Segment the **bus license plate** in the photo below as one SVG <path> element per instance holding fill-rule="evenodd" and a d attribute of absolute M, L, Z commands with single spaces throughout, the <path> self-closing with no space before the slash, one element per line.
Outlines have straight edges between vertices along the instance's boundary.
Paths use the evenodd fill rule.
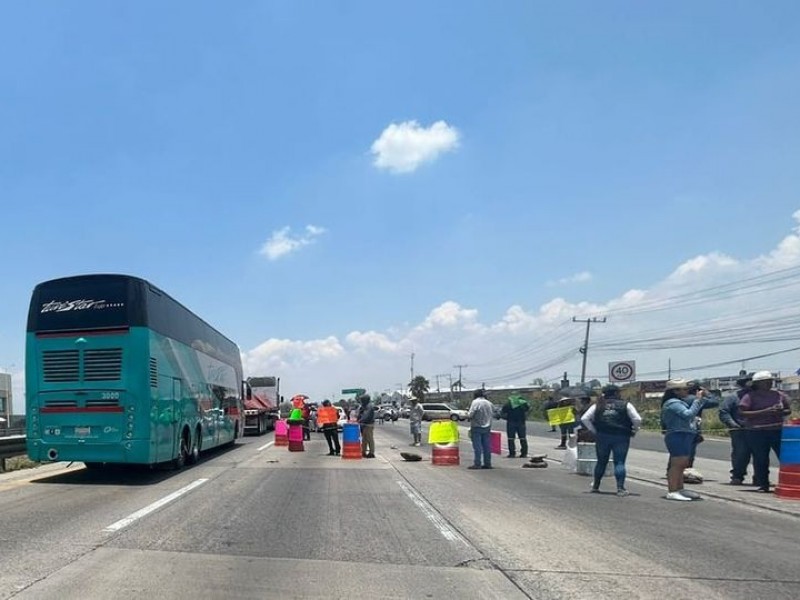
<path fill-rule="evenodd" d="M 75 427 L 74 432 L 76 436 L 81 437 L 88 437 L 91 433 L 91 428 L 89 427 Z"/>

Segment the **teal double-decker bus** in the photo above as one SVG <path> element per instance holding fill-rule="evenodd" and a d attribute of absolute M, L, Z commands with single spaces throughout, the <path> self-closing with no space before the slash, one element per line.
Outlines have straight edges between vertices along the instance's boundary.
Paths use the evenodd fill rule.
<path fill-rule="evenodd" d="M 170 463 L 177 468 L 197 461 L 201 451 L 235 442 L 243 433 L 242 370 L 239 347 L 159 288 L 140 278 L 123 275 L 99 274 L 55 279 L 35 286 L 27 320 L 26 364 L 27 452 L 34 461 L 82 461 L 91 469 L 107 464 L 153 464 Z"/>

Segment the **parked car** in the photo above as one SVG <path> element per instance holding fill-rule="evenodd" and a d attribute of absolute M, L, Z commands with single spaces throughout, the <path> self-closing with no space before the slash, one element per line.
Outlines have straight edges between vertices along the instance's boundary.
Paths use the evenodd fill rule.
<path fill-rule="evenodd" d="M 337 429 L 341 431 L 343 428 L 344 424 L 348 422 L 346 414 L 344 409 L 340 407 L 336 407 L 338 412 Z"/>
<path fill-rule="evenodd" d="M 449 419 L 455 421 L 462 421 L 468 419 L 467 411 L 465 410 L 453 408 L 446 404 L 442 403 L 422 403 L 423 412 L 423 420 L 429 421 L 439 419 Z"/>
<path fill-rule="evenodd" d="M 400 418 L 409 418 L 410 416 L 410 410 L 411 410 L 409 406 L 404 406 L 400 408 L 400 410 L 399 414 Z"/>
<path fill-rule="evenodd" d="M 399 416 L 399 410 L 391 405 L 381 405 L 378 409 L 376 413 L 376 418 L 383 420 L 389 420 L 396 421 Z"/>

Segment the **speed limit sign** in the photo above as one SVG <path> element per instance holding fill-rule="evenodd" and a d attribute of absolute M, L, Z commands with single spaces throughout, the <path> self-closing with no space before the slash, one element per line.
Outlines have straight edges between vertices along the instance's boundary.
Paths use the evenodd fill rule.
<path fill-rule="evenodd" d="M 609 381 L 616 383 L 630 382 L 635 380 L 635 361 L 631 360 L 632 361 L 618 361 L 609 363 Z"/>

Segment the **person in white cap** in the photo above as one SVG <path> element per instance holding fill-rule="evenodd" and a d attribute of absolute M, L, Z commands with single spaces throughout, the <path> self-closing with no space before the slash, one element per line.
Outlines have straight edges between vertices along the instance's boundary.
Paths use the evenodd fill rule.
<path fill-rule="evenodd" d="M 665 434 L 665 443 L 670 455 L 668 471 L 668 492 L 666 496 L 667 500 L 688 501 L 699 498 L 699 494 L 683 489 L 684 483 L 684 471 L 689 463 L 692 447 L 697 435 L 696 416 L 702 409 L 706 401 L 705 390 L 699 390 L 690 406 L 685 403 L 683 399 L 688 395 L 688 387 L 690 382 L 684 379 L 671 379 L 666 384 L 666 390 L 662 400 L 662 413 L 661 418 Z"/>
<path fill-rule="evenodd" d="M 781 432 L 785 417 L 790 414 L 790 406 L 786 396 L 772 389 L 774 378 L 770 371 L 759 371 L 753 374 L 750 391 L 741 397 L 739 404 L 739 414 L 744 420 L 745 432 L 753 457 L 754 480 L 760 492 L 769 492 L 769 484 L 770 449 L 780 458 Z"/>

